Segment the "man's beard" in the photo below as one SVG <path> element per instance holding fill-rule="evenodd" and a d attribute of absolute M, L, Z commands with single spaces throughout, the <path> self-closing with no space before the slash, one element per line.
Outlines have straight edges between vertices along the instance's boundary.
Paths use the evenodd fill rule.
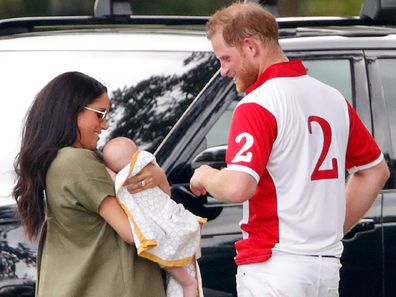
<path fill-rule="evenodd" d="M 249 61 L 244 57 L 242 57 L 241 66 L 240 70 L 238 71 L 234 77 L 234 83 L 235 81 L 237 91 L 241 93 L 246 91 L 246 89 L 252 85 L 254 83 L 255 83 L 258 77 L 258 70 L 256 66 Z"/>

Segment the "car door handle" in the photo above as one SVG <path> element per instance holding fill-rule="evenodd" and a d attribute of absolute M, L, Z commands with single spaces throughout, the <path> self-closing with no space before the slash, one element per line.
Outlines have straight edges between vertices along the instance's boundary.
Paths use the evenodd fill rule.
<path fill-rule="evenodd" d="M 354 237 L 359 233 L 371 231 L 375 229 L 375 220 L 370 218 L 363 218 L 365 219 L 361 219 L 344 237 L 344 240 L 348 240 L 353 238 Z"/>

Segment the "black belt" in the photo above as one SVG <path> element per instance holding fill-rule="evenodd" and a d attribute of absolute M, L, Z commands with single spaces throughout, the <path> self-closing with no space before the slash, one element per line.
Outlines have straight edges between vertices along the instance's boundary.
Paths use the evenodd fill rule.
<path fill-rule="evenodd" d="M 330 258 L 334 258 L 339 259 L 339 257 L 331 255 L 309 255 L 307 256 L 315 257 L 319 257 Z"/>

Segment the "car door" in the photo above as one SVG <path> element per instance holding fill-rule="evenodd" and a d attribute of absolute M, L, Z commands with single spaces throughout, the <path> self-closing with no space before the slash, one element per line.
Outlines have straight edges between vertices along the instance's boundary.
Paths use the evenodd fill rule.
<path fill-rule="evenodd" d="M 383 194 L 381 193 L 364 217 L 343 239 L 344 251 L 341 259 L 342 267 L 340 271 L 340 286 L 339 291 L 341 297 L 363 297 L 382 296 L 384 269 L 383 261 L 384 253 L 384 244 L 382 240 L 382 228 Z M 366 58 L 361 50 L 355 50 L 342 51 L 338 50 L 325 52 L 311 52 L 307 51 L 298 55 L 305 63 L 309 74 L 328 84 L 337 88 L 354 107 L 365 125 L 374 136 L 377 131 L 373 125 L 370 112 L 369 89 Z"/>
<path fill-rule="evenodd" d="M 382 217 L 381 224 L 382 228 L 381 237 L 381 241 L 384 249 L 382 259 L 384 270 L 382 275 L 383 279 L 383 296 L 388 297 L 395 296 L 396 292 L 396 284 L 394 280 L 396 279 L 396 184 L 396 165 L 395 161 L 396 147 L 396 121 L 395 117 L 396 111 L 396 78 L 395 74 L 396 60 L 396 50 L 384 49 L 366 51 L 367 66 L 370 85 L 370 95 L 373 112 L 374 135 L 383 152 L 391 173 L 390 177 L 384 188 L 382 195 Z"/>

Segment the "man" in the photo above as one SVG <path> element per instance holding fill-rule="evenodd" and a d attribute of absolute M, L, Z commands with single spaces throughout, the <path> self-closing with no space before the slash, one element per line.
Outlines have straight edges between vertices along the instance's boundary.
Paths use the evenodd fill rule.
<path fill-rule="evenodd" d="M 338 296 L 339 269 L 343 234 L 353 227 L 370 207 L 389 176 L 389 172 L 381 151 L 353 109 L 338 91 L 308 76 L 301 61 L 289 61 L 278 44 L 278 32 L 276 20 L 261 6 L 250 3 L 232 5 L 215 13 L 208 25 L 208 35 L 215 53 L 221 64 L 221 75 L 233 78 L 238 91 L 247 93 L 235 109 L 230 129 L 226 158 L 227 169 L 219 170 L 204 165 L 195 170 L 190 185 L 192 192 L 198 195 L 210 194 L 223 202 L 243 202 L 243 217 L 241 223 L 243 239 L 235 243 L 237 253 L 235 260 L 238 266 L 237 285 L 238 296 L 280 296 L 285 297 Z M 345 186 L 345 170 L 349 171 L 350 175 Z"/>

